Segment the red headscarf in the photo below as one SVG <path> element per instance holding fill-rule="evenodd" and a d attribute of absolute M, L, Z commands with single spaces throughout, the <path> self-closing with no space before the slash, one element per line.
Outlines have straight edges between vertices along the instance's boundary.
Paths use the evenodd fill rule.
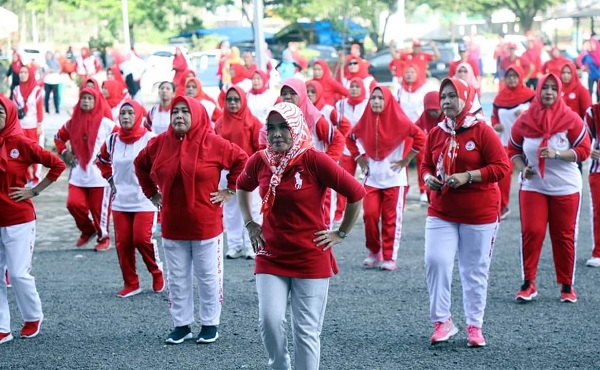
<path fill-rule="evenodd" d="M 323 94 L 323 88 L 321 84 L 316 80 L 310 80 L 306 82 L 307 89 L 311 85 L 315 90 L 316 99 L 315 100 L 314 105 L 317 109 L 322 110 L 326 104 Z"/>
<path fill-rule="evenodd" d="M 24 106 L 22 107 L 27 114 L 27 110 L 28 112 L 27 101 L 36 86 L 38 86 L 35 77 L 35 71 L 33 68 L 26 66 L 21 67 L 28 69 L 29 76 L 27 81 L 20 80 L 19 85 L 20 93 L 23 98 L 23 102 Z"/>
<path fill-rule="evenodd" d="M 297 104 L 302 112 L 311 132 L 319 119 L 322 115 L 319 109 L 315 107 L 308 97 L 305 83 L 301 80 L 297 78 L 289 78 L 282 83 L 281 88 L 285 86 L 289 87 L 297 94 L 299 99 Z"/>
<path fill-rule="evenodd" d="M 86 59 L 87 58 L 91 55 L 90 50 L 88 47 L 82 47 L 81 50 L 81 55 L 82 59 Z"/>
<path fill-rule="evenodd" d="M 19 53 L 15 52 L 14 52 L 13 56 L 17 59 L 11 63 L 11 67 L 13 72 L 17 74 L 20 72 L 21 67 L 25 66 L 24 65 L 22 61 L 22 59 Z"/>
<path fill-rule="evenodd" d="M 189 83 L 189 82 L 193 82 L 196 86 L 197 90 L 197 94 L 194 98 L 200 101 L 201 100 L 207 100 L 218 106 L 215 100 L 209 96 L 203 91 L 201 82 L 198 78 L 192 77 L 194 78 L 188 78 L 185 83 L 186 88 Z"/>
<path fill-rule="evenodd" d="M 177 47 L 174 56 L 172 66 L 174 71 L 179 71 L 179 72 L 187 70 L 189 68 L 185 56 L 179 47 Z"/>
<path fill-rule="evenodd" d="M 405 91 L 412 92 L 417 90 L 425 84 L 426 80 L 424 79 L 420 69 L 417 65 L 413 63 L 408 63 L 402 72 L 406 75 L 407 70 L 410 68 L 414 69 L 415 73 L 416 80 L 412 83 L 408 83 L 404 77 L 402 80 L 402 87 Z"/>
<path fill-rule="evenodd" d="M 260 70 L 256 70 L 253 74 L 254 76 L 255 74 L 259 75 L 262 81 L 262 85 L 261 88 L 257 89 L 252 88 L 250 91 L 253 94 L 258 95 L 263 93 L 267 90 L 269 89 L 269 75 L 265 72 Z"/>
<path fill-rule="evenodd" d="M 94 89 L 101 93 L 101 88 L 99 83 L 96 79 L 92 78 L 88 78 L 80 84 L 80 92 L 87 87 L 88 86 L 86 86 L 88 82 L 92 82 L 92 83 L 94 86 L 93 90 Z"/>
<path fill-rule="evenodd" d="M 148 132 L 148 131 L 143 123 L 144 118 L 146 113 L 144 108 L 137 101 L 131 100 L 126 100 L 122 106 L 121 109 L 125 106 L 130 106 L 134 109 L 135 119 L 133 125 L 130 129 L 124 129 L 122 125 L 120 125 L 118 133 L 119 138 L 123 143 L 128 144 L 132 144 L 139 140 L 143 136 Z M 121 119 L 119 114 L 119 124 Z"/>
<path fill-rule="evenodd" d="M 111 108 L 105 98 L 101 89 L 100 85 L 96 79 L 92 78 L 89 78 L 83 82 L 80 87 L 80 98 L 81 96 L 81 92 L 85 89 L 88 82 L 92 82 L 94 86 L 93 90 L 97 91 L 99 94 L 100 100 L 103 107 L 103 113 L 105 117 L 110 119 L 113 120 L 113 116 L 112 113 Z"/>
<path fill-rule="evenodd" d="M 172 189 L 176 177 L 181 176 L 189 210 L 195 209 L 195 199 L 197 163 L 200 159 L 201 155 L 209 150 L 209 144 L 206 139 L 208 134 L 211 130 L 210 121 L 206 111 L 199 101 L 191 97 L 180 96 L 173 98 L 171 113 L 177 103 L 183 102 L 189 107 L 191 116 L 191 127 L 185 134 L 179 135 L 170 124 L 167 131 L 159 136 L 158 151 L 150 173 L 151 177 L 159 187 L 164 194 L 169 194 L 173 191 L 181 191 Z"/>
<path fill-rule="evenodd" d="M 257 118 L 253 115 L 248 107 L 246 95 L 243 89 L 238 86 L 232 86 L 227 91 L 226 96 L 232 89 L 236 91 L 240 98 L 240 110 L 235 113 L 230 112 L 225 106 L 222 117 L 219 118 L 215 124 L 215 132 L 217 133 L 229 141 L 239 146 L 246 151 L 248 155 L 252 155 L 255 149 L 252 148 L 251 141 L 251 128 L 255 126 L 257 121 L 260 124 Z"/>
<path fill-rule="evenodd" d="M 260 151 L 261 156 L 272 171 L 269 188 L 262 201 L 261 213 L 266 216 L 269 212 L 274 204 L 276 193 L 276 189 L 279 184 L 284 173 L 309 149 L 313 147 L 312 138 L 308 125 L 301 110 L 296 105 L 289 103 L 278 103 L 269 112 L 268 117 L 276 113 L 280 114 L 284 119 L 288 125 L 292 139 L 292 147 L 285 152 L 276 152 L 269 141 L 266 149 Z"/>
<path fill-rule="evenodd" d="M 569 83 L 565 83 L 561 81 L 563 90 L 563 94 L 558 96 L 568 96 L 572 93 L 576 93 L 580 86 L 582 86 L 575 66 L 571 61 L 567 60 L 560 66 L 561 75 L 563 70 L 566 66 L 570 69 L 572 77 Z"/>
<path fill-rule="evenodd" d="M 81 167 L 85 170 L 92 157 L 99 129 L 103 118 L 105 118 L 103 111 L 104 107 L 102 103 L 102 97 L 98 91 L 90 88 L 84 88 L 79 95 L 79 100 L 73 110 L 72 118 L 66 123 L 69 127 L 70 139 L 73 152 Z M 80 108 L 81 99 L 84 94 L 91 95 L 94 99 L 94 105 L 91 111 L 85 112 Z"/>
<path fill-rule="evenodd" d="M 116 80 L 107 80 L 103 82 L 103 86 L 107 91 L 109 96 L 105 98 L 108 104 L 111 109 L 114 108 L 125 99 L 128 93 L 126 88 L 124 88 L 122 84 Z"/>
<path fill-rule="evenodd" d="M 519 66 L 515 64 L 511 64 L 507 69 L 505 75 L 512 69 L 518 76 L 518 82 L 516 88 L 510 88 L 505 84 L 496 97 L 493 104 L 497 107 L 511 108 L 530 101 L 534 98 L 536 92 L 525 86 L 523 81 L 524 73 L 523 69 Z"/>
<path fill-rule="evenodd" d="M 348 55 L 346 58 L 346 63 L 344 67 L 344 77 L 348 80 L 357 77 L 362 79 L 366 78 L 369 74 L 368 70 L 369 68 L 369 62 L 359 57 L 352 55 Z M 350 72 L 348 64 L 353 61 L 357 61 L 359 69 L 356 73 Z"/>
<path fill-rule="evenodd" d="M 363 79 L 358 77 L 355 77 L 350 80 L 350 86 L 354 83 L 358 84 L 360 89 L 360 95 L 357 97 L 352 97 L 350 94 L 347 99 L 348 103 L 348 104 L 354 107 L 359 104 L 363 102 L 366 98 L 366 93 L 364 84 Z"/>
<path fill-rule="evenodd" d="M 439 117 L 433 117 L 427 112 L 430 110 L 434 110 L 441 111 L 439 93 L 438 91 L 432 91 L 427 93 L 424 97 L 424 111 L 415 123 L 419 127 L 427 134 L 441 121 L 445 118 L 442 112 Z"/>
<path fill-rule="evenodd" d="M 3 95 L 0 95 L 0 103 L 4 108 L 6 115 L 5 125 L 4 128 L 0 129 L 0 173 L 6 172 L 8 163 L 8 154 L 7 147 L 5 144 L 6 140 L 14 136 L 23 135 L 23 132 L 17 116 L 17 107 L 13 102 Z"/>
<path fill-rule="evenodd" d="M 444 181 L 446 177 L 455 173 L 455 165 L 458 152 L 458 145 L 456 141 L 456 134 L 473 127 L 484 120 L 481 114 L 482 108 L 478 98 L 474 87 L 463 80 L 455 78 L 445 78 L 440 85 L 440 96 L 443 89 L 446 85 L 451 84 L 455 89 L 459 99 L 463 106 L 461 111 L 453 118 L 445 117 L 438 125 L 441 129 L 450 135 L 450 139 L 446 141 L 442 150 L 436 166 L 436 175 Z"/>
<path fill-rule="evenodd" d="M 192 69 L 187 69 L 182 72 L 178 72 L 179 74 L 176 73 L 175 77 L 174 75 L 174 81 L 176 85 L 175 96 L 181 96 L 185 95 L 186 85 L 186 83 L 188 79 L 188 75 L 191 74 L 196 77 L 196 74 Z"/>
<path fill-rule="evenodd" d="M 367 154 L 371 159 L 378 160 L 382 160 L 392 153 L 405 139 L 408 135 L 413 124 L 403 111 L 400 106 L 393 97 L 391 91 L 386 87 L 378 85 L 371 91 L 371 95 L 376 90 L 382 91 L 384 102 L 382 113 L 374 113 L 369 103 L 366 108 L 362 116 L 352 130 L 356 138 L 360 139 Z"/>
<path fill-rule="evenodd" d="M 114 76 L 114 80 L 115 80 L 123 84 L 123 85 L 126 89 L 126 82 L 121 71 L 117 65 L 114 65 L 109 68 L 112 72 Z"/>
<path fill-rule="evenodd" d="M 230 65 L 230 69 L 232 69 L 234 73 L 231 77 L 231 83 L 233 84 L 237 84 L 248 78 L 248 72 L 245 66 L 241 64 L 235 64 L 235 63 Z"/>
<path fill-rule="evenodd" d="M 570 108 L 566 104 L 562 98 L 562 84 L 560 78 L 553 74 L 546 74 L 539 80 L 535 94 L 535 97 L 528 109 L 519 116 L 513 125 L 512 131 L 525 138 L 538 138 L 542 137 L 540 148 L 547 146 L 549 138 L 553 135 L 557 133 L 566 131 L 574 127 L 581 122 L 581 118 Z M 557 87 L 557 97 L 555 101 L 552 105 L 547 107 L 543 104 L 541 95 L 543 86 L 550 77 L 555 80 Z M 544 177 L 545 163 L 544 158 L 539 157 L 539 171 L 542 178 Z"/>

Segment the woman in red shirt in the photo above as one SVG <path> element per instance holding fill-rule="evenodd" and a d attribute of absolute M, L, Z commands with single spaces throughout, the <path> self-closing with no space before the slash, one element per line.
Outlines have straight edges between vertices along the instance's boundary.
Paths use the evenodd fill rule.
<path fill-rule="evenodd" d="M 243 169 L 248 156 L 242 149 L 212 132 L 209 117 L 199 101 L 191 97 L 178 96 L 174 99 L 171 111 L 171 124 L 166 132 L 151 140 L 134 161 L 136 175 L 143 192 L 161 211 L 162 221 L 161 228 L 166 265 L 170 312 L 175 328 L 165 341 L 170 344 L 177 344 L 192 338 L 191 325 L 194 321 L 194 293 L 192 281 L 194 274 L 198 282 L 201 306 L 200 311 L 201 330 L 196 343 L 212 343 L 217 339 L 223 296 L 223 254 L 222 247 L 223 243 L 222 204 L 231 199 L 235 192 L 235 181 Z M 229 170 L 226 189 L 218 189 L 221 170 Z"/>
<path fill-rule="evenodd" d="M 483 121 L 480 104 L 473 86 L 468 85 L 465 81 L 447 77 L 440 86 L 440 105 L 446 118 L 429 132 L 425 152 L 425 159 L 419 171 L 430 191 L 430 204 L 426 221 L 425 242 L 425 268 L 430 300 L 430 318 L 435 328 L 430 340 L 432 345 L 446 341 L 458 332 L 452 321 L 450 311 L 452 274 L 455 256 L 457 252 L 463 293 L 464 308 L 467 323 L 468 345 L 474 347 L 486 346 L 481 330 L 486 303 L 489 269 L 500 212 L 500 193 L 496 183 L 508 173 L 508 159 L 500 141 L 494 130 Z"/>
<path fill-rule="evenodd" d="M 313 78 L 322 85 L 324 98 L 327 104 L 334 105 L 337 99 L 347 97 L 349 93 L 348 89 L 344 87 L 341 83 L 333 78 L 328 64 L 323 60 L 318 59 L 313 62 Z"/>
<path fill-rule="evenodd" d="M 287 347 L 287 336 L 285 331 L 286 309 L 289 295 L 292 315 L 292 322 L 295 347 L 295 369 L 318 369 L 320 357 L 320 334 L 326 306 L 329 279 L 338 269 L 331 247 L 341 242 L 351 230 L 358 216 L 365 193 L 360 183 L 338 165 L 327 155 L 312 148 L 311 137 L 307 124 L 300 109 L 292 103 L 279 103 L 270 111 L 267 121 L 268 147 L 251 157 L 237 183 L 240 208 L 252 242 L 257 254 L 255 271 L 259 305 L 259 322 L 262 339 L 268 354 L 270 367 L 280 369 L 291 369 L 292 365 Z M 326 190 L 330 187 L 347 197 L 348 203 L 344 218 L 338 230 L 328 230 L 323 217 L 322 208 Z M 252 218 L 251 207 L 251 192 L 258 187 L 262 200 L 263 225 Z"/>
<path fill-rule="evenodd" d="M 4 276 L 7 268 L 24 324 L 20 333 L 22 338 L 30 338 L 38 335 L 43 317 L 41 302 L 34 279 L 30 274 L 35 236 L 35 212 L 34 205 L 30 198 L 35 197 L 59 177 L 66 167 L 59 157 L 40 147 L 38 143 L 31 140 L 24 136 L 17 117 L 17 107 L 8 99 L 0 94 L 0 216 L 0 275 Z M 13 339 L 10 327 L 10 318 L 5 278 L 0 278 L 0 345 Z M 46 177 L 34 187 L 26 188 L 27 179 L 26 170 L 32 163 L 40 163 L 50 169 Z"/>
<path fill-rule="evenodd" d="M 572 62 L 567 60 L 561 67 L 561 80 L 563 87 L 563 94 L 562 96 L 565 102 L 579 117 L 583 119 L 587 110 L 592 104 L 589 92 L 580 81 L 578 76 L 576 67 Z"/>

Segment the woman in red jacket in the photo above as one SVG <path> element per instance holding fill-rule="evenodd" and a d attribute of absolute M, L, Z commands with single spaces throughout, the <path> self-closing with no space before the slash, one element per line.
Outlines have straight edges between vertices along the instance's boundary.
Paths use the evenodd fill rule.
<path fill-rule="evenodd" d="M 341 83 L 333 78 L 328 64 L 323 60 L 318 59 L 313 62 L 313 78 L 321 84 L 323 88 L 323 95 L 326 103 L 334 106 L 337 99 L 348 97 L 349 93 L 348 89 L 344 87 Z"/>
<path fill-rule="evenodd" d="M 255 271 L 259 305 L 259 325 L 262 339 L 268 355 L 270 368 L 291 370 L 292 366 L 287 346 L 286 324 L 286 310 L 289 296 L 295 347 L 294 369 L 318 369 L 320 358 L 320 334 L 326 307 L 329 279 L 338 269 L 331 247 L 341 242 L 351 230 L 358 216 L 365 193 L 361 184 L 324 153 L 315 150 L 312 146 L 310 132 L 301 110 L 295 105 L 288 103 L 279 103 L 273 107 L 267 118 L 268 147 L 251 157 L 237 183 L 239 205 L 254 248 L 257 254 Z M 326 190 L 329 187 L 347 197 L 348 203 L 344 218 L 338 230 L 329 230 L 323 219 L 322 208 Z M 252 192 L 257 188 L 261 192 L 263 221 L 262 225 L 253 218 L 251 210 Z"/>
<path fill-rule="evenodd" d="M 12 284 L 16 300 L 24 322 L 20 334 L 22 338 L 30 338 L 38 335 L 43 317 L 42 308 L 34 277 L 30 275 L 35 238 L 35 212 L 34 205 L 30 198 L 35 197 L 59 177 L 66 167 L 59 158 L 23 135 L 17 116 L 17 109 L 13 102 L 0 95 L 0 216 L 0 276 L 4 277 L 6 268 Z M 5 279 L 0 277 L 0 345 L 13 339 L 10 327 L 10 317 Z M 50 169 L 46 177 L 34 187 L 24 187 L 27 182 L 26 170 L 32 163 L 40 163 Z"/>
<path fill-rule="evenodd" d="M 432 91 L 425 94 L 423 103 L 424 105 L 424 110 L 415 123 L 426 135 L 435 127 L 437 127 L 438 123 L 444 119 L 440 106 L 439 91 Z M 424 181 L 421 176 L 418 176 L 418 181 L 420 193 L 420 202 L 425 204 L 429 202 L 428 198 L 427 189 Z M 416 166 L 417 172 L 423 163 L 424 155 L 424 151 L 420 151 L 416 157 Z"/>
<path fill-rule="evenodd" d="M 567 60 L 563 65 L 561 69 L 561 80 L 563 87 L 563 94 L 562 96 L 565 102 L 579 117 L 583 119 L 587 110 L 592 104 L 589 92 L 580 81 L 578 76 L 576 67 L 571 61 Z"/>
<path fill-rule="evenodd" d="M 430 318 L 434 325 L 434 332 L 430 340 L 432 345 L 446 341 L 458 332 L 452 321 L 450 310 L 452 273 L 457 252 L 463 294 L 464 308 L 467 324 L 468 346 L 475 347 L 485 346 L 486 342 L 481 331 L 486 304 L 489 270 L 500 211 L 500 194 L 496 183 L 507 174 L 509 167 L 507 157 L 500 141 L 493 129 L 483 121 L 480 105 L 474 87 L 459 79 L 446 78 L 440 86 L 440 105 L 446 118 L 428 134 L 424 161 L 420 169 L 420 174 L 431 191 L 425 233 L 425 268 L 430 301 Z"/>
<path fill-rule="evenodd" d="M 264 147 L 260 145 L 259 138 L 263 125 L 250 111 L 244 91 L 239 86 L 231 86 L 227 92 L 226 97 L 226 106 L 223 115 L 215 124 L 215 133 L 240 147 L 250 156 Z M 229 260 L 242 257 L 253 260 L 255 256 L 241 215 L 236 196 L 234 195 L 232 201 L 225 203 L 223 210 L 223 221 L 226 232 L 228 250 L 226 256 Z M 260 200 L 258 193 L 254 193 L 253 213 L 254 219 L 259 219 Z M 222 173 L 222 185 L 226 184 L 225 173 Z"/>
<path fill-rule="evenodd" d="M 522 233 L 521 254 L 523 283 L 515 297 L 517 301 L 525 302 L 530 301 L 538 295 L 535 282 L 538 264 L 547 229 L 549 229 L 556 274 L 556 280 L 560 286 L 560 298 L 562 302 L 577 302 L 577 296 L 573 286 L 574 280 L 577 243 L 577 234 L 581 202 L 582 177 L 575 162 L 587 159 L 590 154 L 590 140 L 587 129 L 581 118 L 569 108 L 561 98 L 562 88 L 559 77 L 550 74 L 542 77 L 539 82 L 535 97 L 527 111 L 521 114 L 512 127 L 509 148 L 509 155 L 516 169 L 521 173 L 520 214 Z"/>
<path fill-rule="evenodd" d="M 191 325 L 194 321 L 194 303 L 193 276 L 198 280 L 200 299 L 200 320 L 201 328 L 197 343 L 212 343 L 217 339 L 223 296 L 223 240 L 222 205 L 235 194 L 235 181 L 242 171 L 248 156 L 242 149 L 212 132 L 208 115 L 199 101 L 193 98 L 180 96 L 174 99 L 171 111 L 171 125 L 168 130 L 151 141 L 139 154 L 134 162 L 136 174 L 143 192 L 161 211 L 163 245 L 167 267 L 167 280 L 169 296 L 169 308 L 175 328 L 166 339 L 166 343 L 177 344 L 192 338 Z M 221 170 L 229 170 L 226 189 L 218 189 Z"/>

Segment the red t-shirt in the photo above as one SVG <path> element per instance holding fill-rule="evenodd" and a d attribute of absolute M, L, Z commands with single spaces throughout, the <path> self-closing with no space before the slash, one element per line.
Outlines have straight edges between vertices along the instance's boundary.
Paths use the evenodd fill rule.
<path fill-rule="evenodd" d="M 183 180 L 180 170 L 173 181 L 172 190 L 169 194 L 163 194 L 163 206 L 161 212 L 162 221 L 161 226 L 163 237 L 173 240 L 205 240 L 215 237 L 223 232 L 223 209 L 220 204 L 213 204 L 210 200 L 210 193 L 215 192 L 219 189 L 220 174 L 223 169 L 230 169 L 227 177 L 229 189 L 235 189 L 235 181 L 243 169 L 247 155 L 240 147 L 215 134 L 210 133 L 206 139 L 210 144 L 210 150 L 201 151 L 196 165 L 194 210 L 190 212 L 188 208 L 188 201 L 184 188 Z M 144 194 L 149 198 L 156 194 L 159 189 L 150 176 L 152 165 L 158 154 L 160 146 L 160 140 L 167 136 L 160 135 L 155 138 L 140 152 L 135 160 L 136 174 Z"/>
<path fill-rule="evenodd" d="M 323 217 L 323 205 L 327 188 L 331 188 L 346 197 L 351 204 L 365 197 L 365 191 L 362 185 L 324 153 L 311 149 L 305 152 L 300 159 L 285 172 L 276 190 L 276 196 L 272 209 L 263 220 L 262 231 L 266 242 L 264 250 L 257 254 L 256 259 L 255 273 L 264 273 L 296 278 L 314 279 L 319 278 L 327 278 L 338 272 L 337 266 L 332 250 L 324 251 L 313 242 L 315 232 L 328 228 Z M 248 161 L 243 173 L 238 177 L 237 188 L 250 192 L 258 186 L 261 197 L 265 195 L 271 179 L 272 172 L 263 159 L 260 153 L 256 153 Z"/>
<path fill-rule="evenodd" d="M 433 60 L 433 55 L 425 52 L 420 53 L 415 55 L 414 53 L 403 53 L 400 55 L 400 59 L 405 62 L 405 66 L 409 64 L 415 64 L 419 68 L 421 76 L 420 76 L 423 81 L 427 78 L 428 63 Z"/>
<path fill-rule="evenodd" d="M 52 181 L 56 181 L 61 174 L 66 168 L 65 163 L 57 156 L 39 146 L 39 144 L 30 140 L 24 136 L 12 136 L 6 140 L 5 145 L 8 155 L 7 171 L 0 174 L 0 227 L 4 227 L 16 225 L 29 222 L 36 219 L 34 206 L 32 201 L 28 200 L 17 202 L 9 198 L 10 187 L 25 187 L 27 180 L 27 168 L 33 164 L 39 163 L 50 169 L 46 177 Z"/>
<path fill-rule="evenodd" d="M 483 121 L 476 125 L 456 135 L 459 147 L 456 162 L 456 173 L 460 173 L 470 170 L 481 170 L 482 182 L 463 185 L 456 189 L 452 189 L 445 186 L 442 191 L 430 191 L 430 205 L 428 209 L 428 216 L 437 217 L 450 222 L 465 224 L 486 224 L 496 222 L 499 216 L 500 208 L 500 193 L 496 183 L 509 173 L 509 160 L 500 140 L 494 130 Z M 434 127 L 429 133 L 424 154 L 424 160 L 420 169 L 421 179 L 427 174 L 436 175 L 436 164 L 443 148 L 450 135 L 439 127 Z"/>

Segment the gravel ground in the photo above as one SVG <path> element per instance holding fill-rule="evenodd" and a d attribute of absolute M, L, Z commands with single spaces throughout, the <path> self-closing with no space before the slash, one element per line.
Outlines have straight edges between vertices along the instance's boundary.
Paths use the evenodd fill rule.
<path fill-rule="evenodd" d="M 402 241 L 397 270 L 391 273 L 364 269 L 360 264 L 366 255 L 363 226 L 360 220 L 347 241 L 335 248 L 341 274 L 331 279 L 328 306 L 322 336 L 321 368 L 339 370 L 368 369 L 596 369 L 600 368 L 597 315 L 600 306 L 599 269 L 586 268 L 585 263 L 591 252 L 588 191 L 584 192 L 579 234 L 576 285 L 580 301 L 574 304 L 560 303 L 548 239 L 540 261 L 538 282 L 539 298 L 531 304 L 518 304 L 512 299 L 521 282 L 519 255 L 520 231 L 515 185 L 513 189 L 512 213 L 501 225 L 493 258 L 484 331 L 488 344 L 487 348 L 473 349 L 467 347 L 460 287 L 457 271 L 453 290 L 453 314 L 461 332 L 449 343 L 431 347 L 428 340 L 433 328 L 428 319 L 428 301 L 423 264 L 424 222 L 426 211 L 416 200 L 416 187 L 412 186 L 405 214 Z M 127 299 L 115 297 L 122 283 L 114 248 L 105 253 L 95 253 L 90 246 L 77 250 L 73 245 L 78 235 L 72 219 L 65 209 L 67 174 L 35 200 L 38 213 L 38 233 L 33 268 L 46 315 L 40 335 L 33 339 L 21 339 L 17 337 L 22 322 L 11 290 L 9 296 L 15 340 L 0 346 L 1 369 L 266 369 L 266 355 L 258 333 L 257 305 L 252 260 L 225 260 L 225 298 L 218 342 L 208 345 L 198 345 L 191 341 L 177 346 L 166 346 L 164 340 L 171 329 L 166 293 L 152 293 L 151 279 L 140 259 L 137 264 L 144 293 Z"/>

